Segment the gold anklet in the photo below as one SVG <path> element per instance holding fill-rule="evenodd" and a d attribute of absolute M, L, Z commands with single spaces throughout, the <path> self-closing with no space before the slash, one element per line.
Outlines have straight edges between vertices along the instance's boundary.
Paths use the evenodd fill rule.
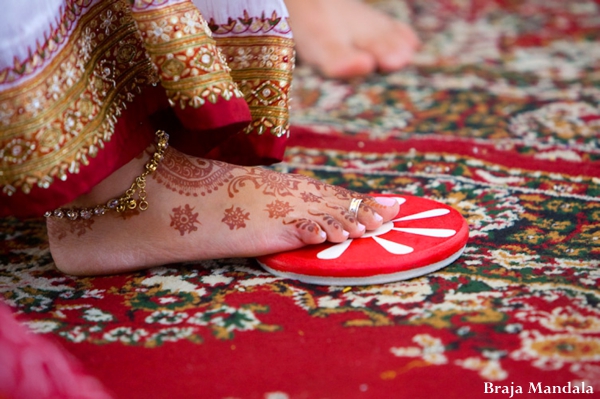
<path fill-rule="evenodd" d="M 134 180 L 131 186 L 121 197 L 109 200 L 105 205 L 99 205 L 89 208 L 59 208 L 53 211 L 49 211 L 44 214 L 45 217 L 52 217 L 60 219 L 65 218 L 75 221 L 79 218 L 84 219 L 89 219 L 93 216 L 102 216 L 108 211 L 113 210 L 119 213 L 129 210 L 139 209 L 141 211 L 145 211 L 148 207 L 145 188 L 146 182 L 146 177 L 155 171 L 163 158 L 168 145 L 169 135 L 165 132 L 160 130 L 156 132 L 157 141 L 156 150 L 148 162 L 146 163 L 144 172 Z M 133 198 L 137 191 L 137 200 Z"/>

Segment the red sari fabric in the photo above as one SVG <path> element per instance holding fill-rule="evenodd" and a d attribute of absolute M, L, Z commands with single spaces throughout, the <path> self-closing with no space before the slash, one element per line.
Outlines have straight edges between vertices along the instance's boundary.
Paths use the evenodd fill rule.
<path fill-rule="evenodd" d="M 247 165 L 273 163 L 281 160 L 289 132 L 288 117 L 288 92 L 294 60 L 291 37 L 285 9 L 281 1 L 274 1 L 158 0 L 137 0 L 133 2 L 114 0 L 33 0 L 41 4 L 30 32 L 10 22 L 23 18 L 25 5 L 10 4 L 1 20 L 7 24 L 0 31 L 7 46 L 1 47 L 0 80 L 0 216 L 32 217 L 41 215 L 77 198 L 143 151 L 154 139 L 155 130 L 162 129 L 171 135 L 171 145 L 188 154 Z"/>

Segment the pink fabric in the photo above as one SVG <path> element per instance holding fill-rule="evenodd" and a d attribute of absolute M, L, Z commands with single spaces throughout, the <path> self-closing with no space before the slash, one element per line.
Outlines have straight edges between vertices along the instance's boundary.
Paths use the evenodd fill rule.
<path fill-rule="evenodd" d="M 14 319 L 8 307 L 0 302 L 0 399 L 110 399 L 111 397 L 97 380 L 84 372 L 79 364 L 64 351 L 52 342 L 32 333 L 24 326 Z"/>

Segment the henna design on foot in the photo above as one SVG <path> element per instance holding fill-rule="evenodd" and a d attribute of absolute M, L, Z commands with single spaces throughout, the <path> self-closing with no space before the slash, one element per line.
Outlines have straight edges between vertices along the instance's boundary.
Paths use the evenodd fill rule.
<path fill-rule="evenodd" d="M 363 202 L 364 203 L 360 204 L 365 206 L 365 209 L 370 209 L 373 213 L 377 213 L 378 212 L 374 209 L 383 209 L 387 208 L 386 206 L 378 202 L 373 198 L 369 196 L 365 196 L 367 197 L 363 198 Z"/>
<path fill-rule="evenodd" d="M 300 175 L 308 184 L 314 186 L 316 190 L 326 192 L 330 190 L 334 192 L 334 196 L 338 199 L 345 199 L 358 198 L 369 197 L 363 194 L 357 193 L 342 187 L 328 184 L 310 177 Z"/>
<path fill-rule="evenodd" d="M 330 189 L 334 192 L 334 196 L 339 199 L 347 199 L 349 200 L 353 198 L 357 198 L 362 199 L 363 195 L 351 191 L 345 188 L 338 186 L 326 186 L 325 190 L 326 189 Z"/>
<path fill-rule="evenodd" d="M 246 227 L 245 221 L 250 219 L 249 216 L 249 212 L 245 213 L 240 207 L 234 208 L 233 204 L 232 207 L 225 210 L 225 215 L 222 222 L 228 225 L 231 230 L 238 229 Z"/>
<path fill-rule="evenodd" d="M 285 202 L 278 200 L 276 200 L 267 205 L 267 209 L 265 209 L 269 214 L 269 218 L 277 219 L 281 217 L 285 217 L 289 212 L 293 211 L 294 208 L 290 206 L 289 202 Z"/>
<path fill-rule="evenodd" d="M 339 211 L 340 215 L 344 217 L 344 219 L 353 224 L 358 222 L 356 217 L 352 214 L 345 208 L 341 206 L 337 205 L 332 205 L 326 204 L 327 208 L 333 209 Z"/>
<path fill-rule="evenodd" d="M 283 224 L 286 225 L 295 224 L 295 227 L 299 228 L 299 229 L 308 231 L 311 233 L 319 234 L 320 228 L 317 223 L 313 221 L 308 219 L 303 218 L 301 219 L 296 219 L 286 222 L 284 220 Z"/>
<path fill-rule="evenodd" d="M 362 202 L 359 208 L 363 210 L 364 212 L 369 213 L 373 216 L 374 216 L 379 213 L 377 213 L 374 208 L 364 202 Z"/>
<path fill-rule="evenodd" d="M 302 192 L 300 195 L 301 199 L 306 203 L 311 202 L 316 203 L 320 203 L 323 198 L 312 193 L 308 192 Z"/>
<path fill-rule="evenodd" d="M 76 234 L 78 238 L 85 234 L 88 230 L 92 232 L 92 226 L 94 223 L 94 219 L 78 219 L 71 221 L 57 221 L 53 225 L 51 230 L 55 230 L 56 236 L 59 241 L 66 237 L 69 234 Z"/>
<path fill-rule="evenodd" d="M 159 167 L 153 175 L 155 180 L 169 189 L 182 195 L 198 197 L 198 193 L 203 196 L 217 190 L 233 178 L 231 171 L 236 167 L 219 161 L 208 161 L 200 159 L 192 159 L 175 150 L 169 148 L 166 152 L 165 156 Z"/>
<path fill-rule="evenodd" d="M 186 204 L 184 209 L 180 206 L 173 209 L 174 214 L 170 214 L 171 220 L 170 226 L 173 227 L 180 232 L 182 237 L 186 232 L 190 233 L 199 229 L 195 226 L 196 223 L 201 224 L 198 220 L 199 213 L 191 213 L 195 209 Z"/>
<path fill-rule="evenodd" d="M 292 175 L 285 175 L 269 170 L 261 168 L 253 168 L 245 175 L 233 178 L 229 185 L 228 190 L 229 195 L 232 199 L 236 193 L 238 193 L 240 187 L 244 187 L 247 181 L 254 183 L 255 188 L 259 189 L 264 186 L 263 194 L 275 196 L 285 196 L 292 195 L 293 197 L 292 191 L 297 191 L 300 180 L 292 178 Z"/>
<path fill-rule="evenodd" d="M 328 225 L 333 226 L 334 229 L 338 230 L 342 230 L 343 228 L 341 224 L 334 217 L 329 214 L 325 213 L 315 213 L 309 210 L 309 214 L 313 216 L 322 217 L 323 221 Z"/>
<path fill-rule="evenodd" d="M 307 185 L 312 185 L 316 188 L 315 189 L 319 191 L 328 189 L 327 188 L 328 184 L 324 182 L 308 176 L 300 174 L 290 174 L 290 176 L 293 176 L 301 180 L 305 181 Z"/>

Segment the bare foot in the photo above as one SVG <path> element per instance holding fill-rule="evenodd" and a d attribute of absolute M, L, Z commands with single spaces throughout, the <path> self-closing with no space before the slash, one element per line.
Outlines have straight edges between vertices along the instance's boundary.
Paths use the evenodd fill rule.
<path fill-rule="evenodd" d="M 294 249 L 326 241 L 341 242 L 350 237 L 357 237 L 389 220 L 398 213 L 398 204 L 388 198 L 374 199 L 299 175 L 287 175 L 256 167 L 242 167 L 188 156 L 168 147 L 165 157 L 154 174 L 147 178 L 146 187 L 149 205 L 146 211 L 127 211 L 121 214 L 111 211 L 102 216 L 73 220 L 49 218 L 47 222 L 51 253 L 58 268 L 65 273 L 79 275 L 108 274 L 135 270 L 163 264 L 228 257 L 252 257 Z M 142 157 L 136 158 L 95 187 L 91 192 L 68 205 L 72 207 L 90 207 L 120 196 L 142 170 L 150 154 L 146 151 Z M 364 198 L 356 218 L 347 211 L 352 196 Z"/>
<path fill-rule="evenodd" d="M 290 22 L 293 29 L 297 52 L 300 60 L 315 67 L 325 76 L 335 78 L 346 78 L 366 75 L 376 71 L 391 72 L 399 69 L 411 62 L 415 51 L 420 44 L 418 37 L 410 27 L 358 0 L 285 0 L 290 13 Z"/>

